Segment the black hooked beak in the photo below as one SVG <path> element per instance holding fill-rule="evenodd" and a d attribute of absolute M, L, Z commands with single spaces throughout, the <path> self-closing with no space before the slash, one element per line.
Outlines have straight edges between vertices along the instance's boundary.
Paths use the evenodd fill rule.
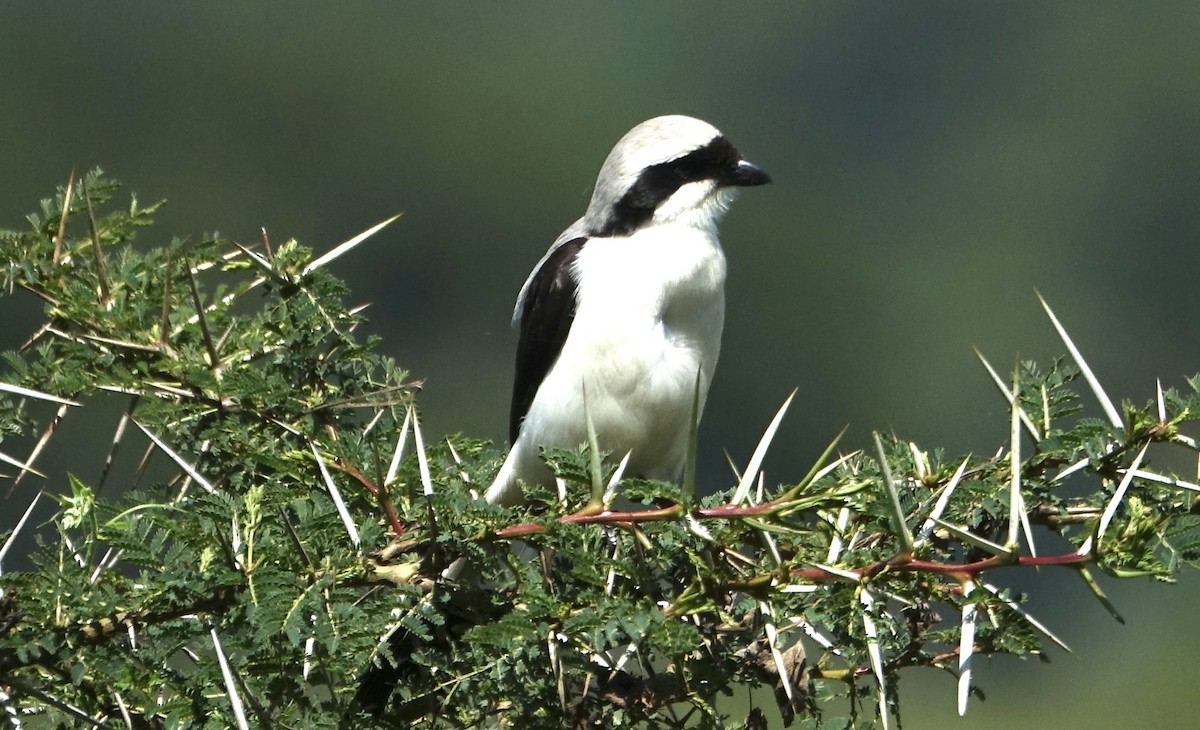
<path fill-rule="evenodd" d="M 727 185 L 744 187 L 764 185 L 771 182 L 770 176 L 761 168 L 745 160 L 740 160 L 723 182 Z"/>

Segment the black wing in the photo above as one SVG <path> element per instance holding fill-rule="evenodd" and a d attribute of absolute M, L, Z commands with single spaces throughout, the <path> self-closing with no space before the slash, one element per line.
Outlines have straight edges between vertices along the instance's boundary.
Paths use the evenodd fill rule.
<path fill-rule="evenodd" d="M 523 420 L 527 413 L 539 387 L 561 352 L 576 312 L 577 283 L 572 273 L 572 264 L 587 239 L 580 237 L 566 242 L 556 248 L 542 264 L 531 281 L 522 305 L 514 384 L 510 413 L 509 443 L 515 443 Z"/>

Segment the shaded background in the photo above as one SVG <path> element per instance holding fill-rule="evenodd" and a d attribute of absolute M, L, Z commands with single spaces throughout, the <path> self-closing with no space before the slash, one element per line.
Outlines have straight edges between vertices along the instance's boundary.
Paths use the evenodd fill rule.
<path fill-rule="evenodd" d="M 730 264 L 725 345 L 701 433 L 705 482 L 727 481 L 723 448 L 743 463 L 774 410 L 794 386 L 801 392 L 767 464 L 769 478 L 795 481 L 835 433 L 849 423 L 848 445 L 866 446 L 872 429 L 889 430 L 951 453 L 993 450 L 1006 439 L 1008 412 L 970 351 L 976 345 L 1003 371 L 1019 356 L 1046 359 L 1062 350 L 1035 299 L 1035 288 L 1047 297 L 1113 396 L 1146 402 L 1158 376 L 1171 386 L 1200 370 L 1200 345 L 1194 335 L 1200 176 L 1200 5 L 1189 3 L 974 3 L 707 5 L 660 2 L 639 8 L 519 4 L 52 4 L 11 2 L 0 6 L 0 227 L 13 228 L 74 169 L 101 165 L 145 201 L 168 198 L 151 240 L 212 232 L 253 243 L 264 226 L 277 244 L 291 237 L 322 251 L 399 210 L 406 217 L 333 267 L 369 310 L 383 349 L 427 382 L 421 402 L 431 430 L 504 439 L 515 336 L 508 324 L 513 299 L 528 270 L 559 231 L 584 210 L 597 169 L 613 143 L 633 124 L 660 113 L 688 113 L 715 123 L 775 178 L 772 186 L 746 191 L 721 229 Z M 990 698 L 957 720 L 952 678 L 929 670 L 905 675 L 904 722 L 911 728 L 1112 728 L 1184 726 L 1193 715 L 1196 577 L 1172 589 L 1142 581 L 1104 584 L 1130 623 L 1121 628 L 1066 574 L 997 578 L 1037 593 L 1033 609 L 1076 649 L 1049 667 L 1013 660 L 988 661 L 976 675 Z M 29 334 L 38 304 L 12 296 L 0 302 L 0 347 L 11 348 Z M 8 527 L 33 492 L 0 503 L 0 526 Z"/>

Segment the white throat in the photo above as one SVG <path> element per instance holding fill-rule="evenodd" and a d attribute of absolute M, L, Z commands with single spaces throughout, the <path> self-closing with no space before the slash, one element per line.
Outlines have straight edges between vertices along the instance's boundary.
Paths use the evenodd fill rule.
<path fill-rule="evenodd" d="M 738 192 L 738 188 L 728 187 L 721 187 L 711 180 L 704 180 L 684 185 L 659 205 L 651 218 L 644 227 L 649 227 L 667 224 L 681 224 L 709 232 L 715 238 L 717 225 L 724 216 Z"/>

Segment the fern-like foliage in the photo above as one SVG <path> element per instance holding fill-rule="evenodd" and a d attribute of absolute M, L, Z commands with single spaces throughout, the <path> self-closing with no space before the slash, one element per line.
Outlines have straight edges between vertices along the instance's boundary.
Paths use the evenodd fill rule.
<path fill-rule="evenodd" d="M 786 722 L 812 727 L 896 726 L 903 668 L 938 667 L 957 677 L 961 704 L 975 691 L 970 659 L 978 654 L 1036 655 L 1058 640 L 1003 584 L 1005 572 L 1040 566 L 1095 582 L 1090 570 L 1169 581 L 1200 557 L 1195 486 L 1153 466 L 1170 450 L 1197 450 L 1183 429 L 1200 414 L 1200 378 L 1104 420 L 1082 417 L 1081 359 L 1019 364 L 1011 380 L 996 378 L 1010 409 L 1012 438 L 993 456 L 952 457 L 885 435 L 870 453 L 829 450 L 800 482 L 768 487 L 752 472 L 696 502 L 680 486 L 621 478 L 607 460 L 601 474 L 585 448 L 544 454 L 565 485 L 563 494 L 530 488 L 528 505 L 510 510 L 483 503 L 471 491 L 491 478 L 500 456 L 484 443 L 457 436 L 434 444 L 423 439 L 408 375 L 357 332 L 364 319 L 342 301 L 347 291 L 309 251 L 294 243 L 245 245 L 216 238 L 148 246 L 135 239 L 159 206 L 115 205 L 118 186 L 96 170 L 63 186 L 20 231 L 0 231 L 0 284 L 6 294 L 37 296 L 47 315 L 0 375 L 0 448 L 11 491 L 21 496 L 60 444 L 58 427 L 80 409 L 118 408 L 109 453 L 95 453 L 98 478 L 56 484 L 60 508 L 28 557 L 33 568 L 0 574 L 0 704 L 11 719 L 34 713 L 62 725 L 153 728 L 212 727 L 760 727 L 761 711 L 732 719 L 724 698 L 735 686 L 771 689 Z M 612 484 L 619 501 L 599 504 L 590 497 L 594 483 Z M 112 467 L 114 451 L 142 452 L 137 468 Z M 1087 389 L 1108 402 L 1089 376 Z"/>

